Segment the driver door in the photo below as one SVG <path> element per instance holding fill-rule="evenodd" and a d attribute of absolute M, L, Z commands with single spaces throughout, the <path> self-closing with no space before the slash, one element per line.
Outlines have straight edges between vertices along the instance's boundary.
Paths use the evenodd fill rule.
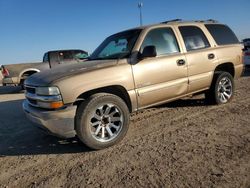
<path fill-rule="evenodd" d="M 180 49 L 174 33 L 171 28 L 157 28 L 149 31 L 146 36 L 141 46 L 141 53 L 146 46 L 155 46 L 156 50 L 157 56 L 143 59 L 136 64 L 132 66 L 134 77 L 136 90 L 138 98 L 138 109 L 154 105 L 159 104 L 187 93 L 188 88 L 188 84 L 187 67 L 185 56 L 180 53 Z"/>

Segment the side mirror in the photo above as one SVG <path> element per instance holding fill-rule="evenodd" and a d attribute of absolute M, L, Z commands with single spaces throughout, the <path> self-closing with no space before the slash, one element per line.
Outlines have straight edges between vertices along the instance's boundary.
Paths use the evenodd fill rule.
<path fill-rule="evenodd" d="M 148 46 L 144 47 L 143 51 L 141 55 L 142 60 L 144 58 L 152 57 L 156 57 L 157 56 L 156 47 L 152 45 L 153 46 Z"/>

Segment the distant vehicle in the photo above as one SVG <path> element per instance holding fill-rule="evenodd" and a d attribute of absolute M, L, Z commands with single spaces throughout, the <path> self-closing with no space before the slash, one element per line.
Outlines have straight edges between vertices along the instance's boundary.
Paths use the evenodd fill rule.
<path fill-rule="evenodd" d="M 24 80 L 28 77 L 35 73 L 43 71 L 49 69 L 57 67 L 59 65 L 64 64 L 75 63 L 84 61 L 88 57 L 88 53 L 85 51 L 76 49 L 72 49 L 70 50 L 63 50 L 49 51 L 44 54 L 43 58 L 43 62 L 31 63 L 12 64 L 8 65 L 2 65 L 1 68 L 1 72 L 3 76 L 4 77 L 2 82 L 4 86 L 7 85 L 18 85 L 23 86 Z"/>
<path fill-rule="evenodd" d="M 250 66 L 250 47 L 249 49 L 244 51 L 244 63 L 246 66 Z"/>
<path fill-rule="evenodd" d="M 250 48 L 250 38 L 245 38 L 247 39 L 243 39 L 243 43 L 245 48 L 246 49 Z"/>
<path fill-rule="evenodd" d="M 2 85 L 2 81 L 3 77 L 2 73 L 1 69 L 2 71 L 2 66 L 0 64 L 0 85 Z"/>

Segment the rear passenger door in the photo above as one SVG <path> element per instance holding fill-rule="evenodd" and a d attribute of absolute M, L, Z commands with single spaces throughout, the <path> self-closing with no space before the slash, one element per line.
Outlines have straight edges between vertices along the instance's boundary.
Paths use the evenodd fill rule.
<path fill-rule="evenodd" d="M 213 70 L 217 61 L 215 51 L 211 46 L 208 40 L 203 31 L 200 27 L 196 26 L 179 26 L 179 28 L 178 28 L 183 39 L 186 50 L 185 56 L 186 56 L 187 63 L 188 67 L 188 84 L 189 82 L 188 89 L 188 93 L 197 92 L 195 91 L 203 90 L 209 87 L 213 76 Z"/>

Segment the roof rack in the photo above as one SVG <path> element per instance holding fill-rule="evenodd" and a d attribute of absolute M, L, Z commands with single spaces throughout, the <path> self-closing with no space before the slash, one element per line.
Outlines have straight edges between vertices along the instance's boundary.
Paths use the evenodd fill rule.
<path fill-rule="evenodd" d="M 171 20 L 168 20 L 160 23 L 165 24 L 166 24 L 170 22 L 181 22 L 183 20 L 181 19 L 175 19 Z"/>

